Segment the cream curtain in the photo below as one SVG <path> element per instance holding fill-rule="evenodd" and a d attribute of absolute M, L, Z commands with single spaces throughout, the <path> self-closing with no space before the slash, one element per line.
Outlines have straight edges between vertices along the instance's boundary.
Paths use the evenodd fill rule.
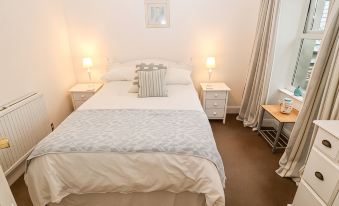
<path fill-rule="evenodd" d="M 250 70 L 248 75 L 244 93 L 239 114 L 237 119 L 243 121 L 245 126 L 256 127 L 258 122 L 260 109 L 260 105 L 264 103 L 267 98 L 269 81 L 271 73 L 274 47 L 277 26 L 277 22 L 280 0 L 262 0 L 260 7 L 260 10 L 255 40 L 250 65 Z"/>
<path fill-rule="evenodd" d="M 332 7 L 330 14 L 318 58 L 313 71 L 311 79 L 309 83 L 302 110 L 301 110 L 296 123 L 292 131 L 288 145 L 279 163 L 280 167 L 276 172 L 283 177 L 300 177 L 314 139 L 316 131 L 313 127 L 313 121 L 316 119 L 335 120 L 339 119 L 339 46 L 339 1 L 335 1 Z"/>

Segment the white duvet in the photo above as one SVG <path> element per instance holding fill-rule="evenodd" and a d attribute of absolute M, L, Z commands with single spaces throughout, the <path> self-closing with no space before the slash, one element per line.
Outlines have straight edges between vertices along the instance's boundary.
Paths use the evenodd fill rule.
<path fill-rule="evenodd" d="M 199 101 L 199 99 L 193 84 L 187 85 L 168 85 L 168 97 L 137 98 L 137 93 L 129 93 L 127 92 L 129 88 L 132 83 L 129 81 L 115 81 L 104 85 L 102 89 L 96 94 L 82 105 L 79 109 L 81 110 L 96 109 L 149 109 L 180 110 L 194 110 L 201 111 L 203 110 Z"/>
<path fill-rule="evenodd" d="M 146 154 L 142 153 L 132 154 L 106 153 L 75 153 L 70 154 L 50 154 L 35 158 L 31 162 L 26 173 L 25 178 L 34 206 L 43 206 L 51 202 L 56 203 L 60 202 L 66 196 L 72 194 L 100 193 L 113 192 L 127 193 L 140 192 L 167 191 L 177 193 L 186 191 L 205 194 L 206 201 L 206 205 L 211 206 L 220 206 L 225 205 L 225 201 L 223 187 L 217 170 L 214 164 L 208 160 L 196 157 L 159 153 Z M 203 111 L 193 85 L 168 85 L 168 97 L 148 98 L 137 98 L 137 94 L 127 92 L 131 82 L 127 81 L 119 81 L 106 84 L 102 89 L 79 108 L 80 110 L 101 109 L 139 109 L 194 110 Z M 154 165 L 157 165 L 158 170 L 154 170 Z"/>

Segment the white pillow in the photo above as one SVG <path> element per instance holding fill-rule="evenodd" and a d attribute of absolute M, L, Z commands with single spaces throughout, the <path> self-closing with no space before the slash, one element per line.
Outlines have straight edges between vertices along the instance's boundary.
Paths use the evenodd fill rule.
<path fill-rule="evenodd" d="M 121 66 L 116 66 L 108 70 L 106 74 L 104 74 L 101 78 L 102 80 L 107 82 L 114 81 L 128 81 L 133 80 L 135 73 L 135 67 L 132 67 L 124 65 L 119 65 Z"/>
<path fill-rule="evenodd" d="M 169 68 L 167 69 L 166 80 L 166 84 L 169 85 L 173 85 L 177 84 L 182 85 L 187 85 L 191 83 L 192 83 L 191 76 L 191 72 L 190 70 L 174 68 Z"/>

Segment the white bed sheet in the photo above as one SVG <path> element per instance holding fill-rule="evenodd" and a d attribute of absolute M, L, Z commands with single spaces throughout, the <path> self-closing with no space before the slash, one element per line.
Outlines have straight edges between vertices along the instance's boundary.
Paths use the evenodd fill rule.
<path fill-rule="evenodd" d="M 187 191 L 194 193 L 205 194 L 206 202 L 206 206 L 223 206 L 225 202 L 223 187 L 217 170 L 214 164 L 206 159 L 202 159 L 197 157 L 158 153 L 146 154 L 142 153 L 130 154 L 121 154 L 117 153 L 113 154 L 101 153 L 97 154 L 87 153 L 81 153 L 77 154 L 50 154 L 35 158 L 31 162 L 26 173 L 25 178 L 34 206 L 43 206 L 49 202 L 60 203 L 64 197 L 73 194 L 106 193 L 113 192 L 129 193 L 138 192 L 167 191 L 175 193 L 179 193 Z M 127 92 L 131 82 L 125 81 L 107 83 L 102 89 L 79 108 L 80 110 L 99 109 L 154 109 L 177 110 L 194 110 L 203 111 L 193 85 L 168 85 L 168 91 L 169 97 L 147 98 L 137 98 L 137 94 Z M 92 173 L 89 177 L 88 173 Z"/>
<path fill-rule="evenodd" d="M 194 110 L 201 111 L 203 110 L 199 101 L 198 95 L 193 85 L 194 84 L 184 85 L 168 85 L 168 97 L 137 98 L 137 93 L 128 93 L 128 90 L 132 83 L 131 81 L 116 81 L 105 84 L 101 90 L 91 98 L 78 108 L 79 110 L 94 109 L 138 109 L 181 110 Z"/>

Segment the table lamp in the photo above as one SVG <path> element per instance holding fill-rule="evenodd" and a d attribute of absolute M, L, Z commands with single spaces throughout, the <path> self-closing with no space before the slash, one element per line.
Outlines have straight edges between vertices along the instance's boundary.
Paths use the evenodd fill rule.
<path fill-rule="evenodd" d="M 85 70 L 86 68 L 88 73 L 89 79 L 91 82 L 92 80 L 91 73 L 91 69 L 93 66 L 93 62 L 91 58 L 89 57 L 85 57 L 84 59 L 83 57 L 82 64 L 82 65 Z"/>
<path fill-rule="evenodd" d="M 209 75 L 209 83 L 211 80 L 212 75 L 214 68 L 215 70 L 215 63 L 216 65 L 215 57 L 207 57 L 206 62 L 206 68 L 208 69 Z M 207 86 L 208 88 L 208 85 Z"/>

